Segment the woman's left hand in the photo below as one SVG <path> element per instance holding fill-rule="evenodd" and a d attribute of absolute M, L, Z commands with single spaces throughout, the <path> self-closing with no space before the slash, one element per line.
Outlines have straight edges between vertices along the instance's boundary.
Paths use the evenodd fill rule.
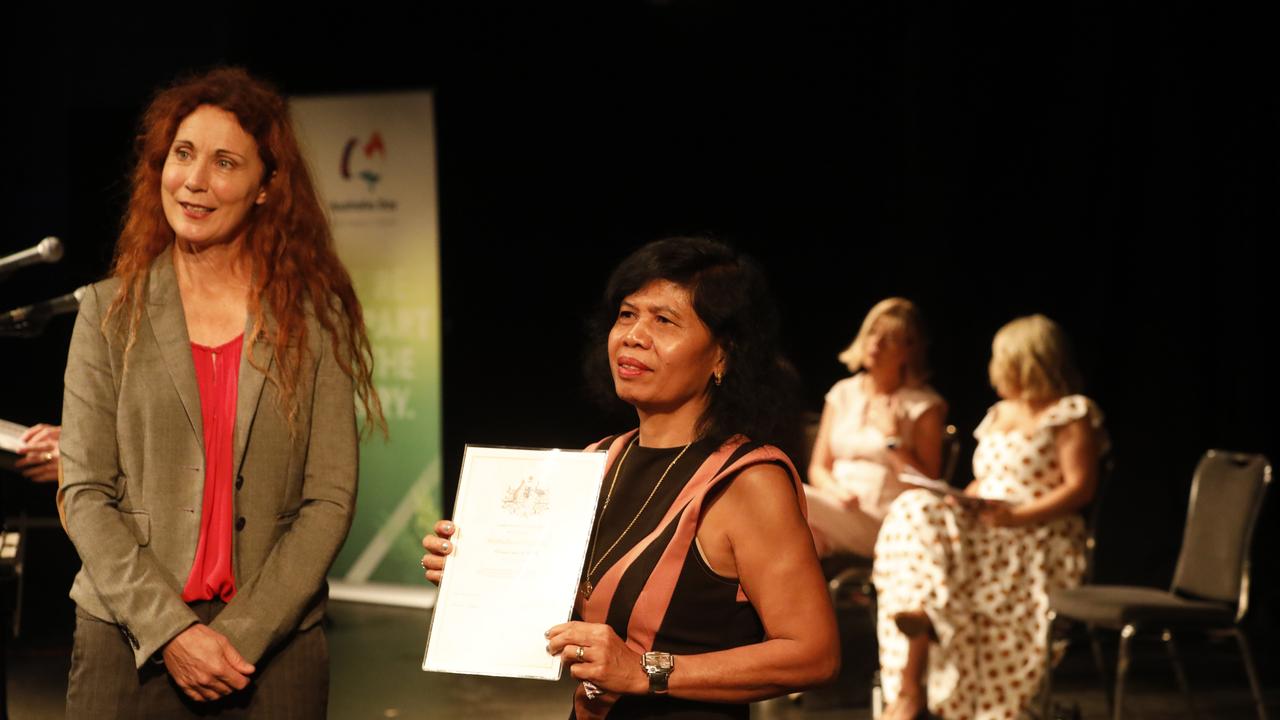
<path fill-rule="evenodd" d="M 20 449 L 21 456 L 15 463 L 15 467 L 19 469 L 24 476 L 37 482 L 57 482 L 60 459 L 59 448 L 61 426 L 40 423 L 27 429 L 20 438 L 22 445 Z"/>
<path fill-rule="evenodd" d="M 553 626 L 547 633 L 549 654 L 560 655 L 562 662 L 569 666 L 570 673 L 574 678 L 592 683 L 602 690 L 622 694 L 643 694 L 648 692 L 648 679 L 642 668 L 641 655 L 628 647 L 608 625 L 575 621 Z"/>

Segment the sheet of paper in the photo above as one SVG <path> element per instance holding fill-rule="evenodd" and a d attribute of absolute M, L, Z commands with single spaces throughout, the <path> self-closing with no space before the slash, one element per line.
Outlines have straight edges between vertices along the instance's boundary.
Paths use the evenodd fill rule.
<path fill-rule="evenodd" d="M 977 507 L 982 505 L 984 500 L 965 494 L 962 489 L 955 488 L 940 480 L 932 479 L 909 472 L 901 472 L 898 476 L 899 480 L 905 484 L 915 487 L 922 488 L 942 495 L 954 497 L 964 505 L 971 507 Z"/>
<path fill-rule="evenodd" d="M 435 607 L 422 669 L 432 671 L 557 680 L 562 672 L 559 658 L 547 655 L 545 630 L 570 619 L 605 468 L 606 453 L 469 446 L 465 452 L 453 517 L 457 529 Z"/>
<path fill-rule="evenodd" d="M 16 454 L 21 445 L 20 438 L 23 433 L 30 428 L 26 426 L 0 419 L 0 449 L 12 453 Z"/>

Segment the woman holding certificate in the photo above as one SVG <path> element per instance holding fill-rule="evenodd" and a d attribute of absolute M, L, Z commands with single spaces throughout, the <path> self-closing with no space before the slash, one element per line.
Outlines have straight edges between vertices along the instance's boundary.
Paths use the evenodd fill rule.
<path fill-rule="evenodd" d="M 675 238 L 649 243 L 622 262 L 609 281 L 587 370 L 636 411 L 639 429 L 600 441 L 609 458 L 577 601 L 576 620 L 548 629 L 548 651 L 559 655 L 581 682 L 574 699 L 575 718 L 748 718 L 748 703 L 829 681 L 839 669 L 839 647 L 834 618 L 804 514 L 804 496 L 797 473 L 781 450 L 759 443 L 782 433 L 793 394 L 786 366 L 776 352 L 777 315 L 756 265 L 717 242 L 698 238 Z M 452 524 L 443 522 L 424 540 L 426 578 L 439 581 L 451 546 Z"/>
<path fill-rule="evenodd" d="M 355 507 L 358 438 L 353 398 L 360 397 L 372 423 L 381 421 L 362 312 L 347 273 L 335 253 L 328 223 L 297 144 L 284 98 L 240 69 L 220 68 L 159 92 L 142 119 L 131 192 L 110 278 L 90 287 L 81 302 L 67 362 L 60 452 L 64 476 L 58 499 L 83 566 L 71 590 L 77 617 L 67 699 L 67 717 L 325 717 L 329 659 L 323 626 L 327 572 L 347 533 Z"/>

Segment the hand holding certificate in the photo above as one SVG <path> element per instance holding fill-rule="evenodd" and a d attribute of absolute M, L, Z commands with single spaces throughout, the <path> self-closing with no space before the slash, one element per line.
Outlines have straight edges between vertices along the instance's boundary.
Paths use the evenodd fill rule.
<path fill-rule="evenodd" d="M 452 520 L 457 528 L 433 615 L 429 642 L 423 664 L 423 670 L 555 680 L 560 677 L 560 658 L 547 654 L 545 631 L 569 618 L 593 520 L 606 458 L 606 453 L 467 446 Z"/>
<path fill-rule="evenodd" d="M 0 468 L 8 470 L 14 469 L 14 463 L 18 459 L 22 445 L 22 435 L 29 429 L 25 426 L 0 419 Z"/>
<path fill-rule="evenodd" d="M 650 242 L 629 255 L 611 275 L 591 324 L 591 349 L 584 364 L 589 384 L 606 403 L 614 398 L 634 409 L 637 428 L 599 442 L 611 464 L 609 488 L 627 489 L 598 509 L 610 526 L 590 564 L 592 586 L 582 585 L 580 620 L 567 622 L 574 599 L 598 499 L 602 462 L 558 496 L 562 474 L 505 469 L 503 457 L 467 457 L 457 513 L 423 541 L 425 576 L 442 582 L 425 668 L 553 679 L 562 661 L 579 684 L 572 699 L 576 718 L 600 718 L 611 712 L 632 717 L 666 715 L 746 716 L 748 703 L 831 681 L 839 667 L 839 638 L 828 594 L 804 515 L 803 486 L 788 458 L 768 441 L 789 437 L 795 425 L 793 378 L 777 347 L 777 314 L 757 263 L 718 242 L 692 236 Z M 627 626 L 614 629 L 610 617 L 627 617 Z M 483 459 L 490 470 L 474 471 Z"/>

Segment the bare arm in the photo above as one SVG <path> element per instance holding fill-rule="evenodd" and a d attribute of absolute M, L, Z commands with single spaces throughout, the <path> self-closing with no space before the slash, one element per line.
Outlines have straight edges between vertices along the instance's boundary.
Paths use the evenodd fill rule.
<path fill-rule="evenodd" d="M 748 702 L 831 681 L 838 671 L 840 650 L 834 616 L 808 530 L 798 505 L 794 486 L 784 470 L 774 465 L 760 465 L 745 469 L 707 510 L 699 533 L 713 568 L 727 575 L 717 560 L 720 543 L 731 548 L 731 559 L 746 595 L 759 614 L 765 631 L 765 639 L 760 643 L 711 653 L 679 656 L 669 680 L 669 693 L 675 697 L 714 702 Z M 631 694 L 647 694 L 648 680 L 640 665 L 640 656 L 622 643 L 607 626 L 584 623 L 568 623 L 551 629 L 549 649 L 571 661 L 577 645 L 586 645 L 585 662 L 572 664 L 571 673 L 578 679 L 589 680 L 610 691 Z"/>
<path fill-rule="evenodd" d="M 929 478 L 939 478 L 942 471 L 942 443 L 945 414 L 945 408 L 939 404 L 926 411 L 913 423 L 914 449 L 898 448 L 889 451 L 899 462 L 914 469 Z"/>
<path fill-rule="evenodd" d="M 858 507 L 858 497 L 845 487 L 836 481 L 833 474 L 834 458 L 831 448 L 831 436 L 835 422 L 835 412 L 830 403 L 825 403 L 818 430 L 811 453 L 808 476 L 810 486 L 823 491 L 844 504 L 847 508 L 854 509 Z"/>
<path fill-rule="evenodd" d="M 721 527 L 732 549 L 734 567 L 745 594 L 760 615 L 766 639 L 758 644 L 714 653 L 685 657 L 670 680 L 672 694 L 692 699 L 727 702 L 742 702 L 772 697 L 791 690 L 823 684 L 834 678 L 839 669 L 840 649 L 834 615 L 807 526 L 796 499 L 794 487 L 785 470 L 775 465 L 757 465 L 743 471 L 707 511 L 703 527 L 713 531 Z"/>

